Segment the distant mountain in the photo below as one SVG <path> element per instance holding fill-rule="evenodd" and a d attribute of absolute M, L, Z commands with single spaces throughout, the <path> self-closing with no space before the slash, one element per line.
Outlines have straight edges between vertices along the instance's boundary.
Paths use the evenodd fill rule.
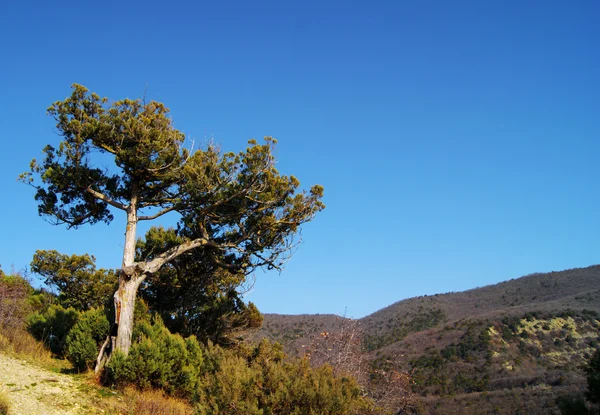
<path fill-rule="evenodd" d="M 586 384 L 580 367 L 600 344 L 600 265 L 564 271 L 530 275 L 497 284 L 461 292 L 417 297 L 400 301 L 359 320 L 363 333 L 363 347 L 374 368 L 384 369 L 392 362 L 413 373 L 415 384 L 413 389 L 420 397 L 424 413 L 438 414 L 469 413 L 546 414 L 559 413 L 555 399 L 584 389 Z M 251 338 L 269 338 L 282 343 L 289 354 L 299 355 L 320 332 L 336 332 L 344 318 L 333 315 L 290 315 L 265 314 L 263 327 Z"/>

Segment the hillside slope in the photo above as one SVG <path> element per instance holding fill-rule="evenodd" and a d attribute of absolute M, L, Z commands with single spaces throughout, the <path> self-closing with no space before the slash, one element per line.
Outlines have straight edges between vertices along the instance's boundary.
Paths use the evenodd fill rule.
<path fill-rule="evenodd" d="M 374 368 L 384 369 L 395 365 L 412 372 L 416 382 L 413 389 L 421 398 L 425 413 L 453 413 L 464 410 L 470 413 L 558 413 L 555 398 L 582 390 L 586 385 L 580 367 L 600 343 L 600 265 L 564 271 L 530 275 L 497 284 L 461 292 L 418 297 L 400 301 L 359 320 L 363 333 L 363 346 Z M 342 317 L 330 315 L 311 315 L 289 316 L 266 314 L 262 329 L 251 337 L 265 337 L 282 342 L 289 354 L 301 354 L 315 336 L 324 331 L 335 332 L 343 321 Z"/>

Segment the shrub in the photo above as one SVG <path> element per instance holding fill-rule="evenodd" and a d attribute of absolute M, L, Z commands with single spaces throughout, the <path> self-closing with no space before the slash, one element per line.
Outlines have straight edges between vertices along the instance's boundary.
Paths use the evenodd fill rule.
<path fill-rule="evenodd" d="M 572 395 L 570 396 L 565 396 L 557 398 L 557 402 L 559 410 L 562 415 L 585 415 L 592 414 L 588 408 L 584 399 L 582 395 Z"/>
<path fill-rule="evenodd" d="M 69 332 L 79 318 L 79 312 L 70 307 L 66 309 L 59 305 L 50 305 L 47 310 L 41 313 L 37 312 L 29 316 L 28 321 L 28 330 L 36 339 L 45 343 L 56 356 L 63 357 L 64 355 L 66 339 Z"/>
<path fill-rule="evenodd" d="M 370 402 L 362 398 L 362 390 L 352 378 L 334 376 L 332 368 L 328 365 L 312 369 L 307 359 L 287 361 L 280 345 L 263 340 L 259 345 L 251 347 L 241 346 L 234 350 L 227 350 L 217 346 L 208 346 L 205 350 L 205 370 L 202 383 L 202 393 L 198 394 L 198 409 L 200 413 L 211 415 L 225 413 L 254 415 L 263 414 L 294 415 L 309 414 L 337 415 L 357 413 L 362 410 L 366 410 Z"/>
<path fill-rule="evenodd" d="M 36 293 L 31 287 L 27 280 L 19 276 L 9 276 L 5 274 L 0 269 L 0 350 L 8 351 L 33 357 L 39 360 L 48 360 L 49 354 L 41 343 L 37 342 L 26 330 L 26 317 L 36 306 L 40 306 L 45 295 L 44 293 Z"/>
<path fill-rule="evenodd" d="M 99 351 L 99 345 L 104 341 L 108 334 L 110 329 L 110 324 L 103 310 L 99 309 L 90 309 L 80 315 L 76 323 L 69 332 L 66 338 L 65 345 L 65 355 L 78 371 L 83 371 L 93 368 Z"/>
<path fill-rule="evenodd" d="M 131 384 L 143 389 L 152 387 L 164 389 L 168 393 L 183 397 L 192 397 L 197 392 L 200 372 L 202 364 L 202 349 L 193 335 L 185 340 L 179 335 L 170 333 L 158 317 L 154 323 L 142 322 L 134 327 L 133 338 L 137 340 L 132 345 L 128 357 L 115 353 L 107 365 L 105 375 L 108 382 L 122 385 Z"/>
<path fill-rule="evenodd" d="M 208 415 L 227 414 L 262 415 L 272 414 L 287 415 L 317 414 L 332 415 L 352 414 L 367 408 L 370 404 L 363 396 L 362 390 L 351 377 L 335 377 L 332 368 L 328 365 L 313 369 L 307 360 L 286 360 L 282 346 L 264 341 L 255 346 L 241 344 L 231 350 L 210 344 L 202 348 L 194 336 L 185 339 L 168 331 L 160 319 L 156 318 L 153 323 L 143 322 L 136 325 L 133 336 L 134 341 L 128 356 L 115 352 L 106 366 L 105 381 L 122 386 L 133 385 L 140 389 L 160 388 L 170 395 L 188 399 L 195 403 L 197 412 Z"/>
<path fill-rule="evenodd" d="M 0 330 L 5 331 L 19 329 L 24 326 L 26 316 L 31 312 L 31 308 L 28 299 L 33 290 L 27 280 L 19 276 L 11 276 L 4 274 L 0 269 Z"/>

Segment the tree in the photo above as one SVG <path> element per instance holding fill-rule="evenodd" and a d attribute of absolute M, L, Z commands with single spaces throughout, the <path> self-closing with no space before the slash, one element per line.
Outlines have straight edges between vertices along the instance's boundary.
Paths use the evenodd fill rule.
<path fill-rule="evenodd" d="M 280 269 L 291 253 L 299 226 L 312 219 L 324 206 L 322 202 L 323 188 L 315 184 L 309 191 L 298 191 L 299 181 L 293 176 L 283 176 L 276 170 L 273 152 L 276 141 L 266 136 L 264 145 L 251 140 L 247 149 L 237 154 L 220 152 L 215 145 L 210 144 L 204 149 L 185 149 L 185 135 L 174 128 L 167 108 L 160 102 L 125 99 L 112 103 L 80 85 L 74 84 L 71 96 L 50 106 L 47 113 L 56 119 L 56 129 L 63 139 L 57 147 L 48 144 L 44 149 L 45 156 L 42 162 L 32 160 L 29 172 L 20 176 L 23 181 L 35 187 L 39 214 L 58 224 L 65 224 L 70 228 L 114 220 L 114 210 L 124 212 L 126 217 L 124 250 L 119 276 L 119 286 L 114 296 L 115 308 L 115 325 L 100 354 L 96 371 L 104 364 L 112 351 L 118 350 L 127 355 L 131 344 L 134 304 L 140 284 L 166 264 L 185 254 L 192 255 L 226 270 L 247 275 L 257 268 Z M 156 219 L 171 212 L 178 213 L 177 226 L 159 248 L 142 258 L 135 258 L 138 222 Z M 110 158 L 115 163 L 103 169 L 95 164 Z"/>
<path fill-rule="evenodd" d="M 208 292 L 202 288 L 201 284 L 194 285 L 189 282 L 196 280 L 197 275 L 184 275 L 176 280 L 176 285 L 169 284 L 167 280 L 156 280 L 166 277 L 165 273 L 159 272 L 157 276 L 151 277 L 149 284 L 141 289 L 142 298 L 151 310 L 156 312 L 160 315 L 171 332 L 180 334 L 184 336 L 194 335 L 204 343 L 210 341 L 214 344 L 225 346 L 239 342 L 243 331 L 247 329 L 258 328 L 262 325 L 263 317 L 256 307 L 252 302 L 245 304 L 240 295 L 233 287 L 223 291 L 213 292 Z"/>
<path fill-rule="evenodd" d="M 115 291 L 118 278 L 114 270 L 96 269 L 94 257 L 87 254 L 83 255 L 66 255 L 53 250 L 36 250 L 31 265 L 31 270 L 44 278 L 47 285 L 57 288 L 59 292 L 58 301 L 65 308 L 73 307 L 79 311 L 84 311 L 94 308 L 102 308 L 108 305 L 111 296 Z"/>
<path fill-rule="evenodd" d="M 242 300 L 239 289 L 247 289 L 244 272 L 221 268 L 207 258 L 200 259 L 198 255 L 183 254 L 164 266 L 157 272 L 144 281 L 141 287 L 141 296 L 150 309 L 160 314 L 166 326 L 173 332 L 179 333 L 185 336 L 194 335 L 203 342 L 210 340 L 215 344 L 226 345 L 236 342 L 235 334 L 245 329 L 259 327 L 262 323 L 262 316 L 256 307 L 250 302 L 247 306 Z M 148 257 L 154 251 L 163 251 L 165 241 L 172 240 L 175 230 L 153 227 L 147 233 L 143 240 L 138 240 L 136 258 Z"/>

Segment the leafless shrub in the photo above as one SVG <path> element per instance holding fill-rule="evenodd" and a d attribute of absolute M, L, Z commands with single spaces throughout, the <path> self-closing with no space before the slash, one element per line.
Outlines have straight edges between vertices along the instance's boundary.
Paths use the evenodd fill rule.
<path fill-rule="evenodd" d="M 25 323 L 25 318 L 30 311 L 30 307 L 27 303 L 27 297 L 30 287 L 27 281 L 21 277 L 15 276 L 7 276 L 0 272 L 0 326 L 4 331 L 18 329 L 23 327 Z"/>
<path fill-rule="evenodd" d="M 372 399 L 377 407 L 374 413 L 385 414 L 401 414 L 415 412 L 417 401 L 411 390 L 411 384 L 412 380 L 410 374 L 401 370 L 395 361 L 386 362 L 386 370 L 373 368 L 363 349 L 363 334 L 359 321 L 340 317 L 339 322 L 339 329 L 332 333 L 325 331 L 314 335 L 305 353 L 313 366 L 328 364 L 332 366 L 334 373 L 338 376 L 350 376 L 356 379 L 363 389 L 366 396 Z"/>
<path fill-rule="evenodd" d="M 26 330 L 26 317 L 32 310 L 28 297 L 31 287 L 27 280 L 20 276 L 6 276 L 0 269 L 0 350 L 8 351 L 42 360 L 50 359 L 50 352 L 45 349 L 42 343 L 35 340 Z"/>

